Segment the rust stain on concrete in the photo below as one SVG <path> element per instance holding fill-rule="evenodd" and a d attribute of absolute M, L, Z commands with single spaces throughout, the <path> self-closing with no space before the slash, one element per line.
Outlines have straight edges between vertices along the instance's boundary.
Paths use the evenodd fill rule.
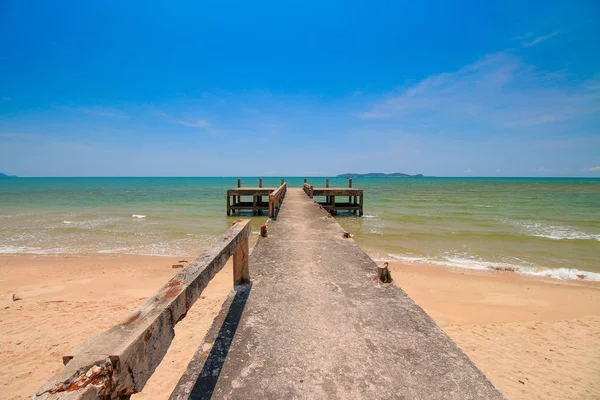
<path fill-rule="evenodd" d="M 134 322 L 140 317 L 141 313 L 140 311 L 136 311 L 128 316 L 126 320 L 122 323 L 120 324 L 123 326 L 128 325 Z"/>

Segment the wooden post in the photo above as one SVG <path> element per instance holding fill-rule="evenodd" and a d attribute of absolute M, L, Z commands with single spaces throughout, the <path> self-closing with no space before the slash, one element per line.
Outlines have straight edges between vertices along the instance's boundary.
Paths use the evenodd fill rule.
<path fill-rule="evenodd" d="M 230 196 L 228 192 L 227 197 L 227 216 L 230 216 L 231 215 L 230 200 Z"/>
<path fill-rule="evenodd" d="M 251 280 L 250 279 L 248 264 L 248 252 L 249 254 L 248 238 L 245 238 L 237 247 L 233 256 L 233 264 L 234 274 L 233 280 L 236 285 L 247 283 Z"/>
<path fill-rule="evenodd" d="M 326 188 L 329 188 L 329 178 L 327 178 L 326 181 Z"/>
<path fill-rule="evenodd" d="M 275 211 L 274 198 L 272 194 L 270 194 L 269 197 L 269 209 L 268 214 L 269 212 L 269 218 L 274 218 Z"/>
<path fill-rule="evenodd" d="M 241 186 L 241 180 L 239 177 L 237 180 L 237 187 L 240 188 Z"/>
<path fill-rule="evenodd" d="M 363 214 L 363 204 L 364 198 L 362 192 L 359 197 L 360 197 L 360 206 L 359 215 L 362 216 Z"/>
<path fill-rule="evenodd" d="M 305 177 L 304 179 L 304 183 L 307 183 L 307 179 Z"/>
<path fill-rule="evenodd" d="M 256 195 L 253 195 L 253 211 L 252 209 L 253 215 L 256 215 L 257 197 Z"/>
<path fill-rule="evenodd" d="M 392 279 L 391 274 L 388 268 L 388 264 L 386 261 L 382 266 L 378 266 L 377 270 L 377 274 L 380 281 L 380 282 L 385 283 L 391 283 Z"/>
<path fill-rule="evenodd" d="M 352 188 L 352 178 L 349 178 L 349 188 Z M 351 203 L 352 199 L 351 201 L 352 197 L 350 196 L 348 198 L 348 202 Z"/>
<path fill-rule="evenodd" d="M 335 206 L 335 195 L 331 195 L 333 196 L 330 196 L 331 202 L 331 207 L 332 215 L 337 215 L 337 212 Z"/>
<path fill-rule="evenodd" d="M 281 184 L 282 186 L 285 182 L 283 177 L 281 180 Z"/>
<path fill-rule="evenodd" d="M 259 188 L 262 188 L 263 186 L 263 182 L 262 178 L 259 178 Z"/>

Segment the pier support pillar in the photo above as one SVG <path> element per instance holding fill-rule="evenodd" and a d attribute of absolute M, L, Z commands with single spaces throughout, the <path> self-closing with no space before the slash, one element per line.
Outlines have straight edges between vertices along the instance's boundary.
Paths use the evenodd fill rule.
<path fill-rule="evenodd" d="M 360 197 L 360 204 L 359 215 L 361 216 L 363 215 L 364 199 L 363 195 L 362 194 L 358 197 Z"/>

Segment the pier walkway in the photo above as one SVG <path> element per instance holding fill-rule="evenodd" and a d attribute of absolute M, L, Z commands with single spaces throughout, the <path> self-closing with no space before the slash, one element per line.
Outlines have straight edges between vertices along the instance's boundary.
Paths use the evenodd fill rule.
<path fill-rule="evenodd" d="M 502 395 L 428 315 L 395 284 L 381 284 L 376 277 L 377 266 L 354 242 L 331 216 L 300 189 L 289 189 L 276 220 L 268 221 L 268 237 L 261 237 L 249 257 L 250 283 L 235 287 L 172 395 L 171 400 L 190 399 L 503 399 Z"/>
<path fill-rule="evenodd" d="M 112 328 L 90 336 L 63 357 L 64 368 L 42 385 L 31 398 L 43 400 L 129 399 L 132 394 L 141 392 L 168 350 L 175 335 L 175 325 L 184 318 L 213 277 L 232 257 L 234 287 L 172 394 L 170 400 L 231 399 L 503 399 L 502 395 L 427 314 L 400 288 L 402 282 L 382 283 L 379 278 L 390 277 L 369 258 L 326 210 L 299 188 L 287 190 L 283 181 L 280 187 L 269 194 L 269 219 L 253 251 L 249 253 L 250 220 L 235 220 L 225 236 L 220 237 L 196 259 Z"/>

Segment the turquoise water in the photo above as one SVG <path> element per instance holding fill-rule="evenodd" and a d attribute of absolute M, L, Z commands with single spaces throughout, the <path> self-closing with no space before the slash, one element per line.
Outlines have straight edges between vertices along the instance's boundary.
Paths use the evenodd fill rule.
<path fill-rule="evenodd" d="M 340 216 L 336 219 L 350 232 L 361 247 L 376 259 L 395 259 L 425 264 L 435 264 L 469 268 L 513 268 L 524 273 L 570 278 L 583 273 L 587 279 L 600 280 L 600 179 L 468 178 L 426 178 L 422 179 L 371 178 L 354 180 L 354 186 L 365 189 L 365 213 L 364 217 Z M 225 190 L 236 185 L 236 178 L 26 178 L 0 180 L 0 254 L 136 254 L 182 256 L 190 257 L 198 254 L 217 236 L 226 231 L 235 217 L 227 217 L 225 211 Z M 290 187 L 301 187 L 302 178 L 285 178 Z M 264 186 L 279 186 L 280 178 L 264 178 Z M 255 232 L 267 217 L 252 217 Z M 333 178 L 331 186 L 347 186 L 347 180 Z M 243 185 L 256 186 L 258 178 L 243 178 Z M 317 186 L 324 186 L 324 178 L 310 178 L 310 182 Z"/>

